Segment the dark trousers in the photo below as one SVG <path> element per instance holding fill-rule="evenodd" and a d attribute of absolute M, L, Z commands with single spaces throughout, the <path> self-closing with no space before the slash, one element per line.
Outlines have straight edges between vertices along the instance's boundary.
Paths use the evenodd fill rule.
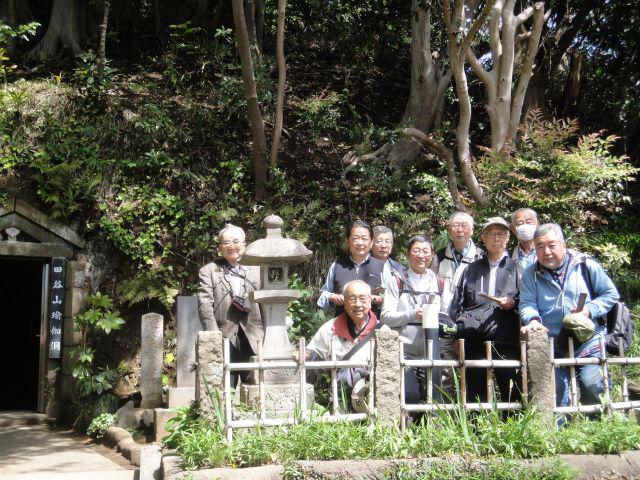
<path fill-rule="evenodd" d="M 245 363 L 250 361 L 250 358 L 254 353 L 247 337 L 242 328 L 239 328 L 237 336 L 236 345 L 230 342 L 230 359 L 231 363 Z M 239 378 L 243 383 L 247 383 L 250 379 L 251 371 L 244 370 L 240 371 L 233 371 L 230 376 L 231 384 L 231 388 L 236 388 Z"/>
<path fill-rule="evenodd" d="M 493 368 L 497 388 L 500 394 L 500 401 L 505 402 L 516 402 L 521 400 L 521 374 L 520 369 L 510 368 Z M 466 368 L 466 375 L 467 393 L 466 398 L 467 402 L 487 402 L 487 369 L 483 368 Z M 494 343 L 492 347 L 492 358 L 495 360 L 520 360 L 520 353 L 518 347 L 512 344 L 508 344 Z M 473 359 L 486 359 L 484 343 L 473 343 L 469 342 L 465 344 L 465 358 L 470 360 Z M 513 381 L 513 388 L 509 387 Z"/>
<path fill-rule="evenodd" d="M 427 380 L 427 368 L 417 368 L 412 368 L 406 369 L 404 374 L 405 390 L 405 403 L 410 404 L 414 404 L 426 401 Z M 432 374 L 432 397 L 433 401 L 438 402 L 442 401 L 441 379 L 442 375 L 442 371 L 441 367 L 431 368 Z M 425 340 L 433 340 L 433 359 L 440 359 L 440 340 L 438 336 L 438 329 L 425 329 Z"/>

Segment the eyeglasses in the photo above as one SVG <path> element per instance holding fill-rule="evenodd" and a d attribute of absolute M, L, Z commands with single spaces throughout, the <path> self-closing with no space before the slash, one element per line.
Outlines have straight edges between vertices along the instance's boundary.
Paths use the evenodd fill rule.
<path fill-rule="evenodd" d="M 508 236 L 508 232 L 488 232 L 483 234 L 490 238 L 494 238 L 503 239 L 507 237 Z"/>
<path fill-rule="evenodd" d="M 386 239 L 377 239 L 373 242 L 377 245 L 392 245 L 392 240 Z"/>
<path fill-rule="evenodd" d="M 356 304 L 359 302 L 358 301 L 363 304 L 367 303 L 370 301 L 370 297 L 366 295 L 362 295 L 358 296 L 351 296 L 345 297 L 345 302 L 349 303 L 350 304 Z"/>
<path fill-rule="evenodd" d="M 426 256 L 430 256 L 433 254 L 432 253 L 431 249 L 430 249 L 424 248 L 426 249 L 414 249 L 410 250 L 410 254 L 414 255 L 415 256 L 421 256 L 419 255 Z"/>
<path fill-rule="evenodd" d="M 467 223 L 459 223 L 458 222 L 450 224 L 450 228 L 453 229 L 459 229 L 468 230 L 472 227 Z"/>
<path fill-rule="evenodd" d="M 242 245 L 246 242 L 238 240 L 225 240 L 221 242 L 222 247 L 223 246 L 237 246 Z"/>

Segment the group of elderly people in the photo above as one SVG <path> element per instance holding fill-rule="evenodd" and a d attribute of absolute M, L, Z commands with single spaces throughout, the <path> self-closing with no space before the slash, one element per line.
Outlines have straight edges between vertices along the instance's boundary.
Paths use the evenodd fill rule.
<path fill-rule="evenodd" d="M 379 328 L 390 328 L 399 332 L 406 359 L 426 358 L 428 339 L 432 340 L 434 358 L 455 359 L 459 356 L 457 339 L 464 338 L 465 359 L 485 358 L 485 342 L 492 341 L 492 358 L 519 359 L 519 333 L 544 330 L 556 341 L 556 354 L 563 357 L 567 351 L 567 333 L 562 321 L 570 312 L 593 324 L 593 336 L 580 342 L 575 339 L 575 355 L 579 357 L 601 356 L 599 339 L 605 332 L 605 316 L 619 299 L 616 287 L 598 262 L 583 254 L 567 248 L 561 228 L 553 223 L 540 225 L 535 211 L 523 207 L 512 214 L 510 223 L 500 217 L 489 217 L 482 225 L 480 236 L 484 249 L 473 242 L 474 220 L 468 213 L 456 212 L 448 220 L 449 243 L 437 253 L 430 238 L 419 235 L 410 238 L 404 250 L 407 266 L 392 259 L 393 232 L 385 226 L 371 227 L 363 221 L 354 221 L 348 232 L 348 252 L 331 264 L 317 303 L 323 309 L 335 308 L 335 316 L 321 327 L 308 344 L 306 354 L 307 359 L 330 359 L 333 347 L 337 358 L 368 358 L 370 349 L 362 348 Z M 240 266 L 245 239 L 244 232 L 237 226 L 227 226 L 220 233 L 220 258 L 200 269 L 199 315 L 205 329 L 218 329 L 231 340 L 231 361 L 245 361 L 258 350 L 256 346 L 263 338 L 259 306 L 246 302 L 248 291 L 259 288 L 257 267 Z M 586 365 L 577 368 L 583 403 L 594 403 L 605 390 L 599 365 Z M 516 369 L 497 368 L 493 370 L 502 401 L 517 401 L 520 396 L 520 372 Z M 418 368 L 405 370 L 405 397 L 408 404 L 425 400 L 425 370 Z M 467 401 L 486 401 L 487 369 L 467 369 Z M 455 400 L 457 393 L 450 369 L 434 369 L 435 399 L 444 393 Z M 570 377 L 566 367 L 556 370 L 557 405 L 568 405 Z M 340 379 L 347 391 L 367 372 L 341 372 Z M 509 253 L 510 232 L 517 236 L 516 246 Z M 584 306 L 579 305 L 580 294 L 587 294 Z"/>

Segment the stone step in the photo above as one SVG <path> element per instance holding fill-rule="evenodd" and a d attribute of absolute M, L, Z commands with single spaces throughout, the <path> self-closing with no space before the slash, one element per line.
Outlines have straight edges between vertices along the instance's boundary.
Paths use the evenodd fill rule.
<path fill-rule="evenodd" d="M 30 411 L 4 411 L 0 413 L 0 427 L 9 427 L 33 425 L 43 424 L 46 423 L 46 415 Z"/>

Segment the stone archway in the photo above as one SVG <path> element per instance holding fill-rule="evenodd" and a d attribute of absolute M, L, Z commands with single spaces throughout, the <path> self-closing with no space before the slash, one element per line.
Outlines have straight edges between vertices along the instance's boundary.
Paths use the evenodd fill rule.
<path fill-rule="evenodd" d="M 85 245 L 81 237 L 72 229 L 60 223 L 18 198 L 10 197 L 4 206 L 0 206 L 0 270 L 4 277 L 0 284 L 0 289 L 5 299 L 0 305 L 5 322 L 11 322 L 10 335 L 14 337 L 5 339 L 23 347 L 22 358 L 18 358 L 9 367 L 13 367 L 15 374 L 6 386 L 8 392 L 16 393 L 14 404 L 1 404 L 0 408 L 34 409 L 55 418 L 60 414 L 58 406 L 72 400 L 75 394 L 71 373 L 73 366 L 69 353 L 70 347 L 79 344 L 79 334 L 73 330 L 73 316 L 83 309 L 88 290 L 84 277 L 84 263 L 77 260 Z"/>

